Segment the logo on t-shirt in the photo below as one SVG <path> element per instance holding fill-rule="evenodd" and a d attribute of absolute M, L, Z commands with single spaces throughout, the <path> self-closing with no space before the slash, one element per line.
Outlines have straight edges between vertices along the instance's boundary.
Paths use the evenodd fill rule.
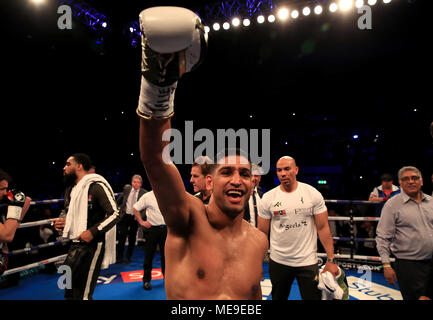
<path fill-rule="evenodd" d="M 278 207 L 282 206 L 282 203 L 280 202 L 276 202 L 276 204 L 272 207 Z"/>
<path fill-rule="evenodd" d="M 276 211 L 273 211 L 273 215 L 275 216 L 279 216 L 286 215 L 286 211 L 284 210 L 280 210 Z"/>
<path fill-rule="evenodd" d="M 313 210 L 310 206 L 309 208 L 296 208 L 295 210 L 295 214 L 298 215 L 298 214 L 311 215 Z"/>

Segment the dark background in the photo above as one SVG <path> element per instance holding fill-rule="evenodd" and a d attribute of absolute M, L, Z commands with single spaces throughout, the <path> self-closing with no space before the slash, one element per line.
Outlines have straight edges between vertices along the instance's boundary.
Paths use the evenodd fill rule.
<path fill-rule="evenodd" d="M 258 25 L 254 19 L 250 27 L 209 32 L 209 53 L 200 68 L 182 78 L 176 92 L 174 126 L 184 133 L 185 120 L 194 120 L 194 129 L 271 128 L 271 164 L 284 154 L 294 157 L 300 167 L 299 179 L 318 187 L 317 180 L 328 180 L 328 186 L 319 188 L 327 199 L 367 199 L 373 187 L 380 184 L 379 175 L 388 171 L 396 177 L 398 169 L 406 165 L 414 165 L 423 172 L 425 192 L 431 193 L 433 147 L 429 127 L 432 120 L 431 85 L 431 20 L 426 1 L 394 0 L 386 6 L 379 0 L 373 8 L 373 30 L 359 30 L 356 22 L 360 15 L 354 10 L 345 14 L 329 13 L 326 5 L 322 14 L 303 17 L 289 22 Z M 131 46 L 123 31 L 125 24 L 137 19 L 141 10 L 156 5 L 180 5 L 200 12 L 203 5 L 215 1 L 85 1 L 109 18 L 109 26 L 104 33 L 104 42 L 97 44 L 98 34 L 75 19 L 72 30 L 58 30 L 57 2 L 53 0 L 44 5 L 34 6 L 27 0 L 2 0 L 0 5 L 2 26 L 1 61 L 1 129 L 0 167 L 14 176 L 14 185 L 36 200 L 63 197 L 62 169 L 68 156 L 76 152 L 85 152 L 91 156 L 98 172 L 107 178 L 117 193 L 134 173 L 145 174 L 139 159 L 137 105 L 140 81 L 140 48 Z M 275 186 L 275 172 L 273 167 L 261 184 L 268 190 Z M 189 181 L 189 165 L 179 165 L 188 191 L 192 191 Z"/>

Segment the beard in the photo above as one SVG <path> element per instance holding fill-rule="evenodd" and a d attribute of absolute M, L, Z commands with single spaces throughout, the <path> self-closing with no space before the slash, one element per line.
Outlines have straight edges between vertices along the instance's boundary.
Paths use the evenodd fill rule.
<path fill-rule="evenodd" d="M 63 176 L 63 181 L 66 187 L 72 186 L 74 185 L 77 178 L 77 175 L 75 173 L 71 173 Z"/>

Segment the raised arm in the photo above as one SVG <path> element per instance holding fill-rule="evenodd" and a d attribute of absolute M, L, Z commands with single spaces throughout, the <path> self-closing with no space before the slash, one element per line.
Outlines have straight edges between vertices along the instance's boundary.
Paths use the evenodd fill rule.
<path fill-rule="evenodd" d="M 197 67 L 201 61 L 207 41 L 203 26 L 198 16 L 190 10 L 177 7 L 153 7 L 140 12 L 140 26 L 142 33 L 142 72 L 140 98 L 137 112 L 140 117 L 140 150 L 141 158 L 165 221 L 171 232 L 184 231 L 188 224 L 189 216 L 188 197 L 181 177 L 176 167 L 164 153 L 164 149 L 170 142 L 162 140 L 164 133 L 172 127 L 170 119 L 173 115 L 174 97 L 178 79 L 185 73 Z"/>

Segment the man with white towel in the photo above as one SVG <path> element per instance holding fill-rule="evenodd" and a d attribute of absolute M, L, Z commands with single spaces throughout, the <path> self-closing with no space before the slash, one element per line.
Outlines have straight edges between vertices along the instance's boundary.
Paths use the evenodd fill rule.
<path fill-rule="evenodd" d="M 113 192 L 109 183 L 100 175 L 88 172 L 91 167 L 91 160 L 87 154 L 77 153 L 68 158 L 64 170 L 64 180 L 67 187 L 65 194 L 65 205 L 66 219 L 60 218 L 55 223 L 55 228 L 59 231 L 63 230 L 63 237 L 71 239 L 72 243 L 64 263 L 71 268 L 72 282 L 72 288 L 65 288 L 65 300 L 91 300 L 100 270 L 107 268 L 110 264 L 115 263 L 116 230 L 115 226 L 121 217 L 118 211 Z"/>

